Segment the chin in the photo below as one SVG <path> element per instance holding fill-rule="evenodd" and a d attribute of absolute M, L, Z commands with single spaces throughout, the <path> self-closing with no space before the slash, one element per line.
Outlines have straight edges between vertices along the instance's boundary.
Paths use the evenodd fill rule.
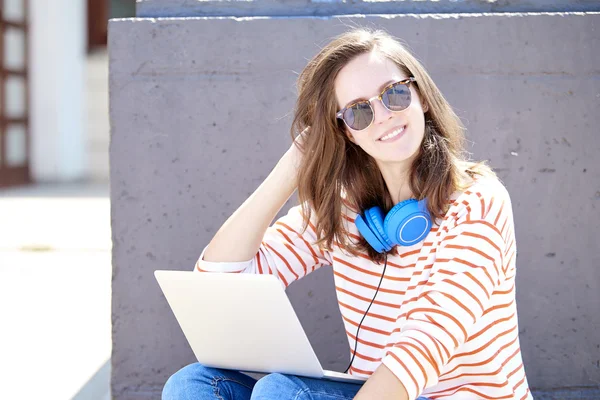
<path fill-rule="evenodd" d="M 373 157 L 379 162 L 382 163 L 394 164 L 405 163 L 415 158 L 418 153 L 418 149 L 412 151 L 405 151 L 397 152 L 390 154 L 380 154 Z"/>

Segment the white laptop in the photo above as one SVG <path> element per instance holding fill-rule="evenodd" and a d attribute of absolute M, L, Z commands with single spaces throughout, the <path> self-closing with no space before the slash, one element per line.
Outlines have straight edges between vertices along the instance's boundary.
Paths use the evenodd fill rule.
<path fill-rule="evenodd" d="M 155 276 L 198 361 L 205 366 L 248 372 L 271 373 L 276 372 L 345 382 L 362 383 L 367 379 L 339 372 L 323 370 L 295 313 L 281 283 L 272 275 L 225 273 L 202 273 L 190 271 L 160 271 L 155 271 Z"/>

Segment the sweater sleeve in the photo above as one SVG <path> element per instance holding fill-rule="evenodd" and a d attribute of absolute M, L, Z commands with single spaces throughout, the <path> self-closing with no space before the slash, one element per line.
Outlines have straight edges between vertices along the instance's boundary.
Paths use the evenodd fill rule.
<path fill-rule="evenodd" d="M 271 226 L 266 231 L 257 253 L 252 259 L 240 262 L 211 262 L 203 260 L 205 248 L 195 266 L 194 270 L 200 272 L 218 272 L 268 274 L 276 276 L 285 288 L 296 280 L 301 278 L 323 265 L 331 265 L 331 258 L 328 252 L 320 249 L 314 244 L 317 239 L 314 225 L 312 220 L 306 230 L 302 233 L 303 221 L 301 206 L 299 205 L 290 209 L 286 215 L 280 218 Z"/>
<path fill-rule="evenodd" d="M 415 301 L 409 299 L 398 321 L 402 324 L 398 339 L 385 355 L 382 361 L 404 385 L 411 399 L 416 399 L 425 388 L 437 384 L 441 369 L 469 336 L 471 329 L 491 303 L 491 295 L 505 279 L 505 258 L 515 255 L 513 219 L 510 199 L 504 187 L 499 182 L 494 185 L 475 188 L 465 191 L 454 203 L 440 227 L 445 233 L 437 248 L 436 258 L 431 268 L 427 281 L 417 288 Z"/>

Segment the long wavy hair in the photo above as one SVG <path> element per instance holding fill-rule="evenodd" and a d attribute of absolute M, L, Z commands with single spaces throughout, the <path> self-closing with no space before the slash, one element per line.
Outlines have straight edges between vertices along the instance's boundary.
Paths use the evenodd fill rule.
<path fill-rule="evenodd" d="M 423 102 L 425 113 L 425 134 L 418 154 L 411 167 L 409 182 L 410 188 L 417 199 L 427 198 L 429 211 L 434 221 L 443 218 L 448 208 L 448 201 L 451 194 L 465 187 L 465 178 L 473 173 L 484 174 L 494 174 L 485 164 L 468 162 L 464 150 L 464 128 L 461 122 L 419 61 L 410 53 L 404 45 L 384 31 L 359 28 L 336 37 L 311 59 L 298 78 L 298 96 L 291 130 L 292 138 L 296 139 L 299 134 L 303 134 L 302 141 L 296 141 L 304 154 L 298 173 L 298 195 L 302 208 L 306 229 L 314 211 L 315 228 L 318 239 L 317 245 L 330 251 L 334 244 L 354 255 L 367 252 L 371 260 L 379 263 L 383 261 L 383 254 L 378 253 L 362 238 L 357 242 L 351 239 L 344 225 L 343 207 L 348 206 L 358 212 L 377 205 L 387 213 L 394 205 L 382 175 L 374 159 L 348 138 L 342 121 L 336 119 L 337 105 L 334 82 L 340 70 L 357 56 L 374 51 L 394 62 L 404 74 L 417 78 L 414 86 Z"/>

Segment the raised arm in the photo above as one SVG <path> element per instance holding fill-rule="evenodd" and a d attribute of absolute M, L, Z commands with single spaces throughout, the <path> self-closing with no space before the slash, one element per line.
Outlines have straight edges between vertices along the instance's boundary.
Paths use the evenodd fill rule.
<path fill-rule="evenodd" d="M 440 374 L 458 349 L 474 334 L 473 329 L 475 325 L 489 309 L 494 292 L 505 283 L 506 277 L 514 267 L 516 248 L 514 242 L 514 227 L 511 203 L 507 190 L 498 182 L 494 185 L 481 185 L 469 190 L 454 203 L 455 217 L 442 224 L 446 233 L 437 250 L 436 261 L 423 277 L 429 277 L 419 290 L 415 300 L 404 306 L 404 311 L 399 317 L 402 327 L 393 346 L 382 361 L 404 385 L 411 400 L 416 398 L 425 388 L 437 384 Z M 499 389 L 495 383 L 482 378 L 480 390 L 489 394 Z M 490 335 L 488 341 L 500 339 Z M 480 327 L 482 334 L 487 330 Z M 492 358 L 498 355 L 490 354 Z"/>
<path fill-rule="evenodd" d="M 297 187 L 297 166 L 302 155 L 297 146 L 293 144 L 271 173 L 259 187 L 223 225 L 201 255 L 193 270 L 200 272 L 222 272 L 268 274 L 274 275 L 285 287 L 323 265 L 331 265 L 331 259 L 328 253 L 322 250 L 316 245 L 317 237 L 314 226 L 314 219 L 304 231 L 305 220 L 301 206 L 292 207 L 288 213 L 269 226 L 274 217 Z"/>

